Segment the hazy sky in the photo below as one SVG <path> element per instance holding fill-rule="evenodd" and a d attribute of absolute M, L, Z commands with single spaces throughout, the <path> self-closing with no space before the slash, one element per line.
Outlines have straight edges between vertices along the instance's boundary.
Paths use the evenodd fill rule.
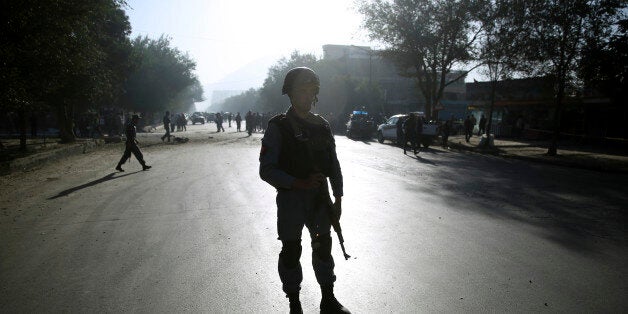
<path fill-rule="evenodd" d="M 127 10 L 133 31 L 132 36 L 147 35 L 151 38 L 157 38 L 162 34 L 170 35 L 172 45 L 189 53 L 197 63 L 196 72 L 203 86 L 210 85 L 219 81 L 229 74 L 249 63 L 261 59 L 276 60 L 283 56 L 289 56 L 292 51 L 297 50 L 304 53 L 313 53 L 322 57 L 322 44 L 340 44 L 369 45 L 365 32 L 360 30 L 361 17 L 353 8 L 353 0 L 322 0 L 314 1 L 292 0 L 187 0 L 181 1 L 161 0 L 157 1 L 141 0 L 129 0 Z M 260 77 L 265 77 L 265 72 L 256 77 L 250 76 L 251 87 L 261 87 Z"/>

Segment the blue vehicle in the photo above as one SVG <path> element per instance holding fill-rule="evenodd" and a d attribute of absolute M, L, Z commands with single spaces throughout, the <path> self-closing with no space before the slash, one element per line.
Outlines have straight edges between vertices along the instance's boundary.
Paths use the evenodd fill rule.
<path fill-rule="evenodd" d="M 377 127 L 373 118 L 369 115 L 367 111 L 357 110 L 353 111 L 347 124 L 347 132 L 346 134 L 348 138 L 371 139 Z"/>

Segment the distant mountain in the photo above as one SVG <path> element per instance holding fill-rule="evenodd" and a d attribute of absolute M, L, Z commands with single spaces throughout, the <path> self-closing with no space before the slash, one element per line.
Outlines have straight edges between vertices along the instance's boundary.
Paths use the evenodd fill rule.
<path fill-rule="evenodd" d="M 239 91 L 243 92 L 251 88 L 260 88 L 267 76 L 268 69 L 278 61 L 282 56 L 267 56 L 253 61 L 247 64 L 226 76 L 219 81 L 209 84 L 203 86 L 206 100 L 200 103 L 196 103 L 197 110 L 204 111 L 210 107 L 214 91 Z"/>

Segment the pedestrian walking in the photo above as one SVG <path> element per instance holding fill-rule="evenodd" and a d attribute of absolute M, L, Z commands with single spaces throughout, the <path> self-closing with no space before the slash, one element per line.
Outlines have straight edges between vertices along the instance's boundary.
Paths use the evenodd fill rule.
<path fill-rule="evenodd" d="M 237 130 L 237 132 L 240 132 L 241 130 L 241 123 L 242 119 L 240 113 L 241 112 L 237 112 L 236 117 L 235 115 L 235 119 Z"/>
<path fill-rule="evenodd" d="M 465 135 L 465 140 L 466 142 L 470 142 L 471 132 L 471 120 L 469 116 L 467 116 L 464 121 L 463 124 L 464 131 Z"/>
<path fill-rule="evenodd" d="M 163 118 L 163 120 L 164 128 L 166 133 L 161 137 L 162 143 L 167 137 L 168 141 L 169 143 L 170 141 L 170 136 L 171 138 L 170 131 L 170 123 L 171 121 L 170 116 L 170 112 L 168 111 L 167 110 Z"/>
<path fill-rule="evenodd" d="M 312 263 L 317 280 L 321 288 L 322 296 L 320 305 L 321 313 L 350 313 L 335 297 L 333 291 L 335 279 L 334 262 L 331 253 L 332 240 L 330 234 L 331 219 L 340 218 L 343 189 L 342 174 L 336 153 L 334 139 L 328 122 L 321 117 L 310 112 L 316 102 L 320 84 L 317 74 L 309 68 L 299 67 L 289 71 L 284 80 L 282 94 L 287 94 L 290 99 L 291 105 L 287 112 L 273 117 L 263 138 L 260 156 L 260 177 L 277 189 L 277 203 L 278 233 L 282 246 L 278 264 L 279 276 L 290 304 L 290 313 L 302 313 L 299 297 L 300 287 L 303 278 L 300 261 L 302 228 L 306 226 L 310 234 L 312 249 Z M 331 207 L 325 200 L 329 200 L 327 177 L 330 179 L 335 201 Z"/>
<path fill-rule="evenodd" d="M 151 168 L 153 166 L 146 165 L 143 156 L 142 152 L 138 146 L 139 142 L 136 138 L 137 133 L 136 126 L 139 121 L 140 117 L 137 115 L 132 115 L 131 119 L 127 125 L 125 130 L 126 136 L 125 150 L 118 164 L 115 169 L 121 172 L 125 172 L 121 167 L 130 157 L 132 153 L 142 166 L 142 170 L 146 170 Z"/>
<path fill-rule="evenodd" d="M 223 124 L 223 118 L 221 114 L 221 113 L 217 112 L 215 116 L 215 122 L 217 126 L 217 131 L 215 132 L 220 132 L 222 129 L 222 132 L 225 132 L 225 130 L 222 124 Z"/>
<path fill-rule="evenodd" d="M 403 150 L 404 154 L 406 154 L 407 147 L 407 143 L 409 140 L 414 154 L 417 154 L 417 118 L 418 120 L 417 114 L 411 113 L 409 117 L 404 121 L 403 126 L 404 135 Z"/>
<path fill-rule="evenodd" d="M 448 148 L 448 138 L 450 135 L 453 125 L 453 116 L 448 120 L 446 120 L 442 127 L 442 147 L 444 148 Z"/>
<path fill-rule="evenodd" d="M 401 117 L 399 117 L 396 123 L 396 129 L 397 141 L 397 145 L 405 147 L 405 143 L 403 128 L 403 122 L 404 124 L 406 117 L 405 119 L 402 115 Z"/>
<path fill-rule="evenodd" d="M 228 127 L 231 128 L 232 115 L 233 114 L 229 112 L 227 116 L 228 122 Z"/>
<path fill-rule="evenodd" d="M 245 116 L 245 120 L 246 128 L 247 131 L 249 136 L 251 136 L 253 131 L 254 125 L 254 118 L 252 112 L 249 110 Z"/>
<path fill-rule="evenodd" d="M 482 114 L 482 115 L 479 122 L 479 127 L 478 136 L 485 133 L 485 129 L 487 121 L 486 117 Z"/>

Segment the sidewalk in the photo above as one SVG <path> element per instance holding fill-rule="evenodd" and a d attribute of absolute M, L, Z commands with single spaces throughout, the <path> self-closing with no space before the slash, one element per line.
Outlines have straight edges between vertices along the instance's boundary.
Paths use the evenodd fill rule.
<path fill-rule="evenodd" d="M 586 146 L 580 145 L 570 142 L 558 142 L 558 154 L 555 156 L 547 156 L 549 141 L 533 141 L 522 139 L 494 139 L 494 148 L 486 148 L 478 147 L 480 140 L 479 136 L 473 136 L 467 144 L 463 134 L 449 137 L 448 145 L 452 149 L 468 151 L 479 153 L 496 155 L 507 158 L 513 158 L 537 162 L 577 168 L 608 172 L 623 173 L 628 173 L 628 151 L 617 149 L 606 149 L 603 147 Z"/>
<path fill-rule="evenodd" d="M 77 138 L 75 142 L 71 143 L 59 143 L 59 138 L 52 137 L 48 138 L 43 138 L 27 139 L 27 151 L 23 152 L 19 151 L 19 139 L 15 138 L 1 140 L 4 147 L 0 152 L 0 175 L 6 175 L 12 172 L 29 170 L 38 166 L 75 155 L 83 154 L 89 152 L 102 148 L 108 143 L 121 143 L 124 139 L 120 137 L 84 138 Z M 146 133 L 156 132 L 158 127 L 150 125 L 145 127 L 139 132 Z"/>

